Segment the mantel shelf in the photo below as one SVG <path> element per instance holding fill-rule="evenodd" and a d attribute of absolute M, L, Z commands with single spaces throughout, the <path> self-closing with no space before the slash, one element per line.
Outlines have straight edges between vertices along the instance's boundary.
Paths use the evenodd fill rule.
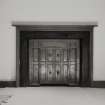
<path fill-rule="evenodd" d="M 95 21 L 85 21 L 87 22 L 83 21 L 70 21 L 72 22 L 68 21 L 64 22 L 66 21 L 13 21 L 12 24 L 14 26 L 44 26 L 42 25 L 47 26 L 89 26 L 94 27 L 98 25 L 99 24 Z"/>

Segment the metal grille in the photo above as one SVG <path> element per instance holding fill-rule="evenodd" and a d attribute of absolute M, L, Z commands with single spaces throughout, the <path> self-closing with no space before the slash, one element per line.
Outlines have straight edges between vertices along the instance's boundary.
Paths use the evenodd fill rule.
<path fill-rule="evenodd" d="M 29 40 L 29 79 L 31 84 L 38 84 L 36 83 L 45 84 L 77 84 L 79 81 L 80 62 L 80 40 L 75 39 L 65 40 L 56 40 L 52 39 L 48 40 L 42 39 L 44 40 Z"/>

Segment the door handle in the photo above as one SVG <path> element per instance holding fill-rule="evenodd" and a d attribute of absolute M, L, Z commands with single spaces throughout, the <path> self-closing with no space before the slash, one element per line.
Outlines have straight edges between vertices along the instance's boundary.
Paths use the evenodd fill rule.
<path fill-rule="evenodd" d="M 57 71 L 57 75 L 59 75 L 59 71 Z"/>
<path fill-rule="evenodd" d="M 51 72 L 50 70 L 49 74 L 53 73 Z"/>

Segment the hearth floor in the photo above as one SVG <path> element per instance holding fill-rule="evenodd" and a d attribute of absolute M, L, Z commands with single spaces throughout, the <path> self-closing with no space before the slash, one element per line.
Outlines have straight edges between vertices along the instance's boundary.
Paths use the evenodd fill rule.
<path fill-rule="evenodd" d="M 86 88 L 70 87 L 27 87 L 25 88 L 0 88 L 0 97 L 5 96 L 12 96 L 6 101 L 9 103 L 4 103 L 1 105 L 105 105 L 105 88 Z"/>

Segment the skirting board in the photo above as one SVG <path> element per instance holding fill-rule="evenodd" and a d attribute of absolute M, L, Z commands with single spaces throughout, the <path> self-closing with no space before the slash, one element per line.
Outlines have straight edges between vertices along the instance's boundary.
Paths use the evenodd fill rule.
<path fill-rule="evenodd" d="M 95 88 L 105 88 L 105 81 L 93 81 L 92 83 L 92 87 Z"/>
<path fill-rule="evenodd" d="M 7 87 L 16 87 L 16 81 L 0 81 L 0 88 Z"/>
<path fill-rule="evenodd" d="M 0 88 L 9 87 L 16 87 L 16 81 L 0 81 Z M 93 81 L 90 88 L 105 88 L 105 81 Z M 81 86 L 79 87 L 83 87 L 85 86 Z M 84 87 L 88 87 L 90 86 L 86 86 Z M 29 85 L 29 87 L 30 87 L 30 86 Z"/>

